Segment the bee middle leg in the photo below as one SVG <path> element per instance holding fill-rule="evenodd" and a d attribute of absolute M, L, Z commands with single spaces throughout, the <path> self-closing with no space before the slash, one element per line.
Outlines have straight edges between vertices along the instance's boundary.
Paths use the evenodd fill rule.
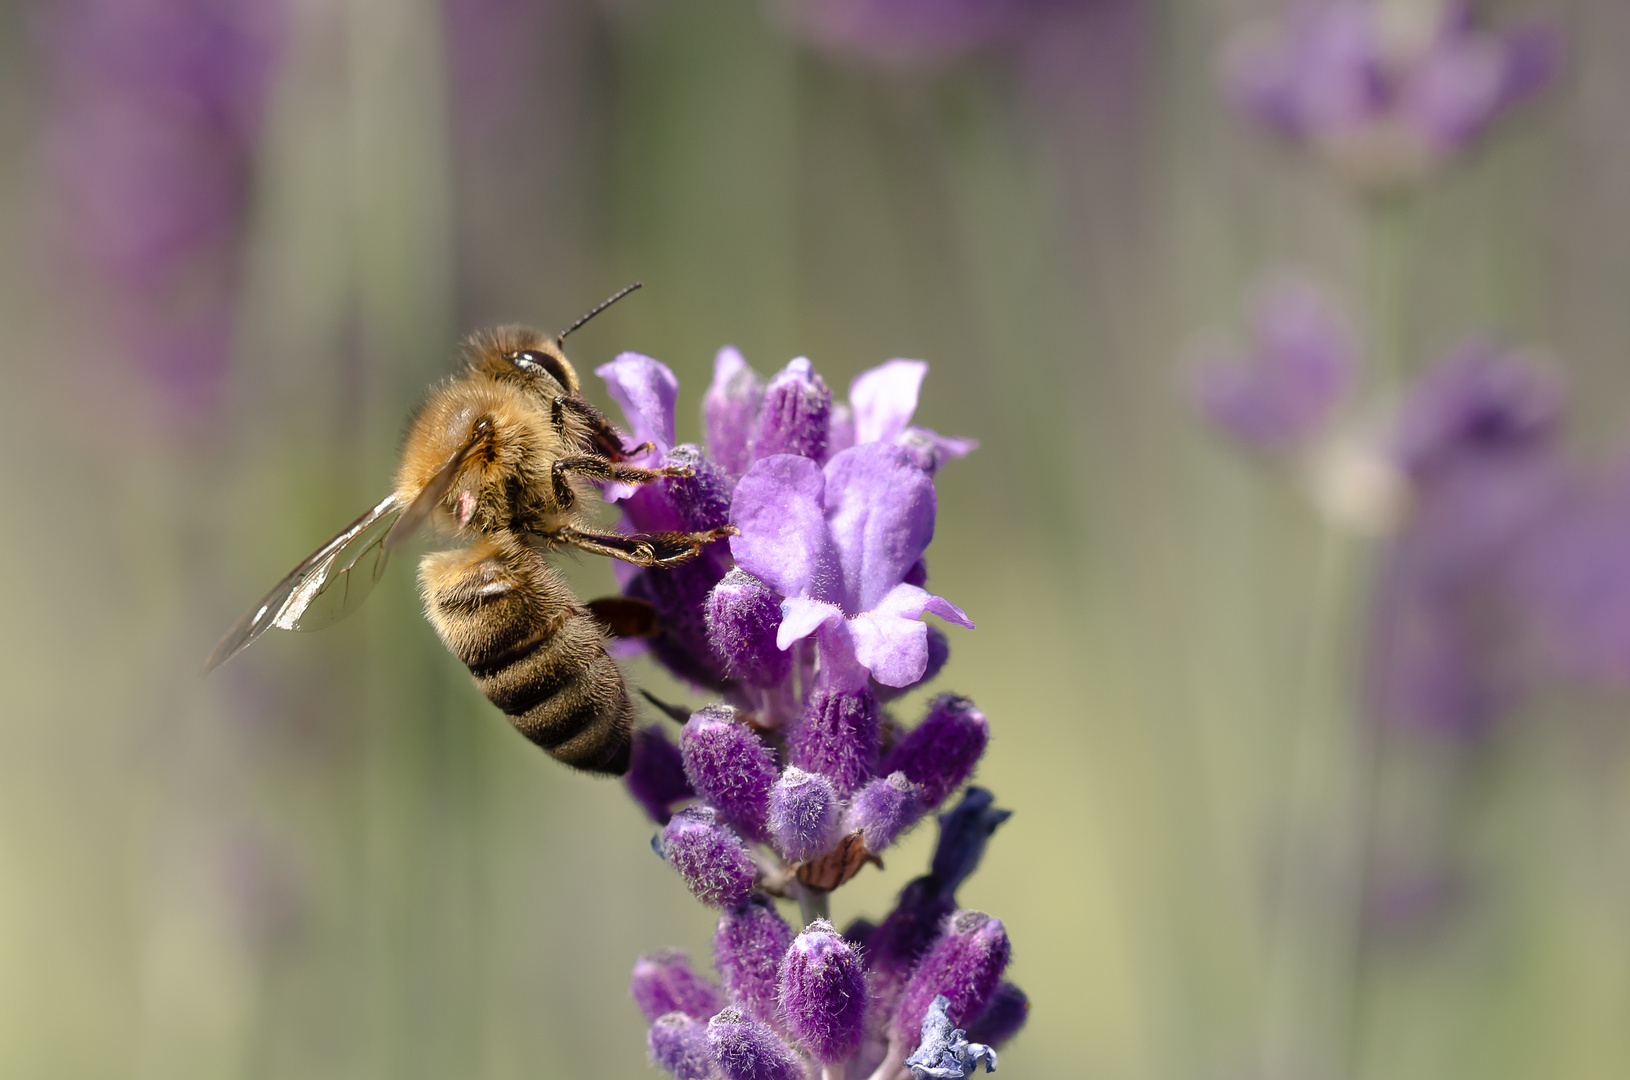
<path fill-rule="evenodd" d="M 589 440 L 608 461 L 617 462 L 655 447 L 648 442 L 631 449 L 622 447 L 621 437 L 605 416 L 591 404 L 579 398 L 567 396 L 556 396 L 551 403 L 551 421 L 556 432 L 564 435 L 566 430 L 566 414 L 570 413 L 587 427 Z"/>
<path fill-rule="evenodd" d="M 567 544 L 584 551 L 616 558 L 636 565 L 648 567 L 669 567 L 685 562 L 697 556 L 706 544 L 739 533 L 735 526 L 727 525 L 710 531 L 689 533 L 681 532 L 656 532 L 632 534 L 614 534 L 591 533 L 568 526 L 544 535 L 546 539 Z"/>
<path fill-rule="evenodd" d="M 552 464 L 552 485 L 557 500 L 563 507 L 572 505 L 575 497 L 568 479 L 571 474 L 593 480 L 622 482 L 632 484 L 648 484 L 664 478 L 682 478 L 692 476 L 694 471 L 688 466 L 677 465 L 651 469 L 617 463 L 600 456 L 584 454 L 559 458 Z"/>

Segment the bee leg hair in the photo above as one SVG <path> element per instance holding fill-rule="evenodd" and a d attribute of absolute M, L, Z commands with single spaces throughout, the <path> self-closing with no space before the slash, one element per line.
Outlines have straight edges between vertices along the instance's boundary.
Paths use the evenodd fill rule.
<path fill-rule="evenodd" d="M 647 484 L 666 477 L 690 477 L 694 471 L 688 466 L 679 465 L 648 469 L 615 463 L 603 457 L 585 454 L 562 457 L 552 463 L 552 478 L 554 493 L 562 506 L 573 505 L 574 495 L 567 476 L 573 474 L 593 480 L 622 482 L 633 484 Z"/>
<path fill-rule="evenodd" d="M 669 567 L 685 562 L 698 555 L 706 544 L 739 532 L 734 526 L 727 525 L 710 531 L 690 533 L 678 532 L 659 532 L 632 534 L 605 534 L 588 532 L 568 526 L 543 535 L 546 540 L 567 544 L 584 551 L 608 556 L 644 567 Z"/>

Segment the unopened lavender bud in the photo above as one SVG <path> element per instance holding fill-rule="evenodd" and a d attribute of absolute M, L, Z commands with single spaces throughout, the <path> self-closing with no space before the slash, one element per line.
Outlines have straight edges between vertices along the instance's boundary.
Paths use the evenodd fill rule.
<path fill-rule="evenodd" d="M 861 830 L 863 842 L 869 852 L 878 853 L 891 845 L 901 832 L 917 821 L 922 815 L 921 789 L 906 778 L 904 773 L 896 771 L 886 777 L 874 779 L 853 796 L 843 824 L 844 833 Z"/>
<path fill-rule="evenodd" d="M 1027 1020 L 1030 1004 L 1027 995 L 1013 983 L 1004 981 L 998 985 L 981 1014 L 967 1026 L 968 1038 L 973 1042 L 986 1044 L 998 1048 L 1017 1033 Z"/>
<path fill-rule="evenodd" d="M 862 949 L 869 950 L 869 943 L 879 927 L 870 920 L 862 917 L 853 920 L 843 931 L 843 936 L 852 944 Z"/>
<path fill-rule="evenodd" d="M 931 862 L 930 874 L 948 896 L 976 869 L 994 829 L 1011 817 L 1011 811 L 993 807 L 994 796 L 988 790 L 978 787 L 970 787 L 953 810 L 939 816 L 940 836 Z"/>
<path fill-rule="evenodd" d="M 792 765 L 827 777 L 839 795 L 845 797 L 861 786 L 874 774 L 877 762 L 879 733 L 877 701 L 871 690 L 840 691 L 817 687 L 789 741 L 789 754 Z"/>
<path fill-rule="evenodd" d="M 909 882 L 901 892 L 894 908 L 881 924 L 871 933 L 867 942 L 868 965 L 883 979 L 897 986 L 904 983 L 909 974 L 935 941 L 945 920 L 956 909 L 955 901 L 933 876 L 923 876 Z"/>
<path fill-rule="evenodd" d="M 916 967 L 894 1010 L 892 1034 L 906 1044 L 917 1038 L 934 997 L 942 995 L 948 999 L 947 1014 L 951 1023 L 960 1026 L 983 1011 L 995 990 L 1010 958 L 1010 945 L 1002 922 L 982 912 L 967 910 L 957 912 L 948 919 L 942 933 Z"/>
<path fill-rule="evenodd" d="M 858 952 L 823 919 L 817 919 L 795 938 L 782 963 L 779 984 L 779 1005 L 789 1030 L 818 1062 L 830 1064 L 845 1060 L 855 1052 L 863 1038 L 868 999 L 865 973 Z"/>
<path fill-rule="evenodd" d="M 723 661 L 728 674 L 757 687 L 772 687 L 784 682 L 791 670 L 792 653 L 778 648 L 776 639 L 782 620 L 781 597 L 756 579 L 740 570 L 731 570 L 708 595 L 705 608 L 708 637 L 714 651 Z"/>
<path fill-rule="evenodd" d="M 946 693 L 935 699 L 923 721 L 896 744 L 884 766 L 886 772 L 900 771 L 923 789 L 923 807 L 925 811 L 938 805 L 971 775 L 988 742 L 989 726 L 984 714 L 968 699 Z"/>
<path fill-rule="evenodd" d="M 678 747 L 669 741 L 660 727 L 653 726 L 637 730 L 633 736 L 629 772 L 622 778 L 629 793 L 658 824 L 667 824 L 675 803 L 694 797 L 695 793 L 684 771 L 682 756 Z"/>
<path fill-rule="evenodd" d="M 782 855 L 790 861 L 802 861 L 828 851 L 836 844 L 842 833 L 839 800 L 830 782 L 819 774 L 807 772 L 794 766 L 787 766 L 771 791 L 769 817 L 771 835 Z"/>
<path fill-rule="evenodd" d="M 701 448 L 694 444 L 682 444 L 672 448 L 664 459 L 664 466 L 681 466 L 691 469 L 691 476 L 664 479 L 661 483 L 676 516 L 679 529 L 686 531 L 704 531 L 721 527 L 729 522 L 729 511 L 734 485 L 723 469 L 705 456 Z"/>
<path fill-rule="evenodd" d="M 754 461 L 776 454 L 796 454 L 824 463 L 827 457 L 829 420 L 832 404 L 831 392 L 806 358 L 800 357 L 792 361 L 769 382 L 750 448 L 751 457 Z"/>
<path fill-rule="evenodd" d="M 763 380 L 747 363 L 738 350 L 727 346 L 716 354 L 714 379 L 703 401 L 703 418 L 708 446 L 712 456 L 727 473 L 738 477 L 752 464 L 749 445 L 763 403 L 765 391 Z"/>
<path fill-rule="evenodd" d="M 750 893 L 755 877 L 755 867 L 748 850 L 735 832 L 717 821 L 717 813 L 712 806 L 694 805 L 676 813 L 662 831 L 658 846 L 663 857 L 679 872 L 694 895 L 705 904 L 720 906 L 737 903 Z"/>
<path fill-rule="evenodd" d="M 734 708 L 715 704 L 694 712 L 681 733 L 681 749 L 686 774 L 695 790 L 746 838 L 757 841 L 766 840 L 770 790 L 777 777 L 772 753 L 750 728 L 736 719 Z"/>
<path fill-rule="evenodd" d="M 707 1039 L 720 1073 L 727 1080 L 804 1080 L 805 1072 L 800 1058 L 778 1038 L 768 1025 L 733 1007 L 721 1010 L 707 1024 Z"/>
<path fill-rule="evenodd" d="M 640 957 L 634 966 L 630 981 L 630 993 L 648 1021 L 653 1022 L 665 1014 L 676 1012 L 704 1021 L 725 1003 L 719 987 L 695 972 L 686 953 L 673 949 L 663 949 Z"/>
<path fill-rule="evenodd" d="M 770 1023 L 777 1022 L 778 975 L 780 963 L 794 937 L 793 931 L 766 896 L 756 893 L 736 905 L 726 907 L 719 921 L 714 940 L 714 958 L 726 991 L 733 1002 L 761 1020 Z"/>
<path fill-rule="evenodd" d="M 648 1036 L 648 1047 L 652 1062 L 671 1074 L 678 1080 L 709 1080 L 717 1074 L 711 1049 L 708 1043 L 706 1023 L 676 1011 L 661 1016 L 653 1023 Z"/>

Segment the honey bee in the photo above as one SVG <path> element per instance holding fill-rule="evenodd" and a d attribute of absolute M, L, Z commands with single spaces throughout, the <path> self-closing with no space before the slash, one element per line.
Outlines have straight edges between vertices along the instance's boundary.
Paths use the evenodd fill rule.
<path fill-rule="evenodd" d="M 608 612 L 619 612 L 617 601 L 594 609 L 579 602 L 545 556 L 567 546 L 648 567 L 673 566 L 696 556 L 705 544 L 734 532 L 729 526 L 709 532 L 622 534 L 593 531 L 584 517 L 585 481 L 638 484 L 691 475 L 687 467 L 640 468 L 625 462 L 651 445 L 627 449 L 605 416 L 582 397 L 576 372 L 562 351 L 565 336 L 636 287 L 636 283 L 601 304 L 552 340 L 532 330 L 511 326 L 472 335 L 463 345 L 463 369 L 432 390 L 410 419 L 392 492 L 300 563 L 225 635 L 206 662 L 206 673 L 228 660 L 269 629 L 308 630 L 326 626 L 354 610 L 381 575 L 389 554 L 426 527 L 456 536 L 466 546 L 424 556 L 417 573 L 429 620 L 448 649 L 469 667 L 479 689 L 524 735 L 558 760 L 582 770 L 619 775 L 628 768 L 633 711 L 620 670 L 606 652 Z"/>

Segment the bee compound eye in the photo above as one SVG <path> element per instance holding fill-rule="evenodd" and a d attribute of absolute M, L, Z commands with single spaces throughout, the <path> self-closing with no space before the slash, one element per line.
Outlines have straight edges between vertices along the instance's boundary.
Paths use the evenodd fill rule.
<path fill-rule="evenodd" d="M 524 350 L 513 355 L 513 361 L 517 367 L 529 373 L 546 373 L 564 389 L 569 389 L 572 385 L 571 378 L 558 358 L 540 350 Z"/>

